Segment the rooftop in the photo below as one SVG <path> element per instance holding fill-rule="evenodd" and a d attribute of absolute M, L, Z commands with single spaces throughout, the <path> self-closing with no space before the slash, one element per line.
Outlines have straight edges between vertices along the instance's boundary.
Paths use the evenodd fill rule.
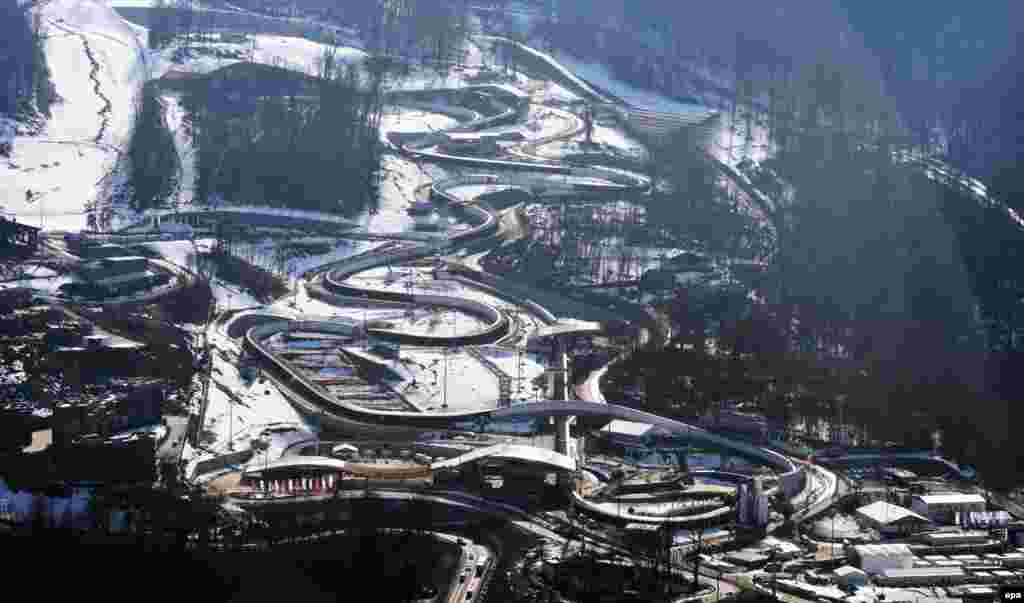
<path fill-rule="evenodd" d="M 916 577 L 949 576 L 960 576 L 964 574 L 964 570 L 958 567 L 924 567 L 920 568 L 912 568 L 908 569 L 900 568 L 890 568 L 882 570 L 881 575 L 888 578 L 903 577 L 911 578 Z"/>
<path fill-rule="evenodd" d="M 731 552 L 726 555 L 726 560 L 735 560 L 750 563 L 756 563 L 768 561 L 768 556 L 760 552 L 752 550 L 741 550 L 739 551 Z"/>
<path fill-rule="evenodd" d="M 858 545 L 853 547 L 858 556 L 863 557 L 867 556 L 872 557 L 911 557 L 915 556 L 907 544 L 873 544 L 871 545 Z"/>
<path fill-rule="evenodd" d="M 604 432 L 615 434 L 639 437 L 644 435 L 650 431 L 654 426 L 646 423 L 642 423 L 623 420 L 613 420 L 601 430 Z"/>
<path fill-rule="evenodd" d="M 857 509 L 857 513 L 868 518 L 873 521 L 883 525 L 893 524 L 908 518 L 926 522 L 930 521 L 928 519 L 903 507 L 891 504 L 885 501 L 877 501 Z"/>
<path fill-rule="evenodd" d="M 938 504 L 956 504 L 985 503 L 985 498 L 977 494 L 957 493 L 943 493 L 937 494 L 918 495 L 916 498 L 929 505 Z"/>
<path fill-rule="evenodd" d="M 842 576 L 857 575 L 867 575 L 864 571 L 857 568 L 849 565 L 845 565 L 836 569 L 834 572 L 837 576 L 844 577 Z"/>
<path fill-rule="evenodd" d="M 625 526 L 625 530 L 632 531 L 655 532 L 660 531 L 661 526 L 657 524 L 639 523 L 630 523 Z"/>
<path fill-rule="evenodd" d="M 296 456 L 294 457 L 285 457 L 266 464 L 259 463 L 248 467 L 245 473 L 255 475 L 262 475 L 264 471 L 272 471 L 278 469 L 306 467 L 304 468 L 335 469 L 344 469 L 348 464 L 344 461 L 328 457 L 308 456 Z"/>

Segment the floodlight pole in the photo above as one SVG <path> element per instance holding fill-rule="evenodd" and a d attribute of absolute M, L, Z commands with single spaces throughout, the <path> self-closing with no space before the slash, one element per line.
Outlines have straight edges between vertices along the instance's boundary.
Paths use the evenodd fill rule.
<path fill-rule="evenodd" d="M 831 520 L 831 532 L 830 555 L 830 560 L 834 560 L 835 533 L 835 513 L 833 513 Z"/>
<path fill-rule="evenodd" d="M 233 410 L 234 402 L 229 395 L 228 399 L 229 411 L 229 431 L 228 450 L 233 452 Z"/>

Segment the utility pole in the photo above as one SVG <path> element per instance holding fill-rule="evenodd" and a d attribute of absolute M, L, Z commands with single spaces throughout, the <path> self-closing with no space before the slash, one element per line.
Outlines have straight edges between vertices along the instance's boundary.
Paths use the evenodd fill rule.
<path fill-rule="evenodd" d="M 228 399 L 229 411 L 229 438 L 227 447 L 229 452 L 233 452 L 234 448 L 233 441 L 233 409 L 234 403 L 233 399 L 229 395 Z"/>
<path fill-rule="evenodd" d="M 443 361 L 444 369 L 442 387 L 442 408 L 447 410 L 447 390 L 448 368 L 448 350 L 447 346 L 443 350 Z"/>
<path fill-rule="evenodd" d="M 364 340 L 365 350 L 369 349 L 368 315 L 369 298 L 369 294 L 365 292 L 364 297 L 363 311 L 364 317 L 363 325 L 364 329 L 363 333 L 364 335 Z"/>

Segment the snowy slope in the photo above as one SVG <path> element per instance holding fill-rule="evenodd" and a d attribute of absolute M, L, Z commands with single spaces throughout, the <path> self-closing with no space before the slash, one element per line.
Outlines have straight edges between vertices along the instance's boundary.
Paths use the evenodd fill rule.
<path fill-rule="evenodd" d="M 16 137 L 14 151 L 9 161 L 0 163 L 0 197 L 8 212 L 29 223 L 42 224 L 48 229 L 81 229 L 85 224 L 82 207 L 96 196 L 99 183 L 112 165 L 129 132 L 132 100 L 147 73 L 137 30 L 122 20 L 103 2 L 92 0 L 53 0 L 40 8 L 43 25 L 47 30 L 46 53 L 56 91 L 64 101 L 52 107 L 52 117 L 39 137 Z M 95 69 L 86 51 L 86 46 L 96 63 Z M 25 197 L 31 190 L 33 199 Z"/>
<path fill-rule="evenodd" d="M 197 73 L 207 73 L 251 58 L 252 62 L 276 66 L 309 74 L 315 74 L 323 54 L 331 46 L 301 38 L 285 36 L 256 34 L 249 36 L 249 43 L 193 42 L 191 46 L 208 51 L 218 51 L 237 52 L 240 58 L 215 57 L 208 54 L 197 54 L 181 63 L 172 62 L 172 57 L 180 45 L 176 43 L 152 55 L 152 77 L 158 78 L 170 71 Z M 349 47 L 337 47 L 335 56 L 338 63 L 349 64 L 360 62 L 368 56 L 364 51 Z"/>
<path fill-rule="evenodd" d="M 700 105 L 686 103 L 674 100 L 653 92 L 638 89 L 613 77 L 605 66 L 575 58 L 563 52 L 556 51 L 551 57 L 563 66 L 564 70 L 579 76 L 619 97 L 631 105 L 660 112 L 671 113 L 686 115 L 692 114 L 703 115 L 707 113 L 709 109 Z"/>
<path fill-rule="evenodd" d="M 134 99 L 143 82 L 170 69 L 169 52 L 153 53 L 145 48 L 146 29 L 124 21 L 105 0 L 52 0 L 39 8 L 43 24 L 48 32 L 46 51 L 54 85 L 63 101 L 52 106 L 52 116 L 42 133 L 36 137 L 18 136 L 14 138 L 14 151 L 8 160 L 0 162 L 0 204 L 5 212 L 21 221 L 54 230 L 78 230 L 86 227 L 85 207 L 98 197 L 130 134 Z M 309 71 L 313 69 L 325 46 L 308 40 L 278 36 L 255 36 L 254 61 Z M 338 57 L 344 62 L 361 60 L 366 54 L 356 49 L 341 48 Z M 201 59 L 183 69 L 212 69 L 228 63 Z M 183 202 L 190 199 L 191 161 L 185 163 Z M 180 113 L 170 100 L 168 122 L 180 123 Z M 186 157 L 190 152 L 179 135 L 179 149 Z"/>

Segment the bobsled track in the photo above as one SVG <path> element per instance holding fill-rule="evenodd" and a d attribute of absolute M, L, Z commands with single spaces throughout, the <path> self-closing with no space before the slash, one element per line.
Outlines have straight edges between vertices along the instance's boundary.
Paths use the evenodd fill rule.
<path fill-rule="evenodd" d="M 475 331 L 454 336 L 412 334 L 393 329 L 366 327 L 354 321 L 289 321 L 269 318 L 260 325 L 227 326 L 230 335 L 244 338 L 243 347 L 259 358 L 275 379 L 301 399 L 302 410 L 319 415 L 324 427 L 336 420 L 340 428 L 355 423 L 410 431 L 481 428 L 494 430 L 503 421 L 560 416 L 577 416 L 627 420 L 652 424 L 694 442 L 717 446 L 763 463 L 778 471 L 782 489 L 793 496 L 803 487 L 803 468 L 780 453 L 723 437 L 685 423 L 619 405 L 577 400 L 534 402 L 492 410 L 425 413 L 371 410 L 334 398 L 261 344 L 269 337 L 285 331 L 324 332 L 375 337 L 413 345 L 456 346 L 498 343 L 509 336 L 514 324 L 500 309 L 479 301 L 434 294 L 418 294 L 362 288 L 349 278 L 375 268 L 400 265 L 446 255 L 462 249 L 485 250 L 494 244 L 499 227 L 497 213 L 484 202 L 465 202 L 448 192 L 456 186 L 505 183 L 514 189 L 547 186 L 541 195 L 567 196 L 576 193 L 591 199 L 597 195 L 645 194 L 651 185 L 644 176 L 616 169 L 567 165 L 549 161 L 514 161 L 450 155 L 436 149 L 444 133 L 397 136 L 387 142 L 393 151 L 416 160 L 480 168 L 488 171 L 515 172 L 513 176 L 479 175 L 450 178 L 434 182 L 429 186 L 430 201 L 447 205 L 449 211 L 472 226 L 441 241 L 409 241 L 386 250 L 367 252 L 307 273 L 307 289 L 311 296 L 331 305 L 405 307 L 426 305 L 452 308 L 481 318 L 484 326 Z M 513 294 L 502 287 L 504 279 L 457 265 L 439 272 L 439 277 L 475 287 L 530 310 L 547 326 L 559 323 L 555 316 L 528 297 L 522 286 Z M 464 132 L 511 123 L 523 116 L 523 111 L 492 97 L 493 115 L 477 117 L 455 129 Z M 574 138 L 582 129 L 576 119 L 571 127 L 541 141 L 531 141 L 530 147 L 561 138 Z M 419 93 L 407 93 L 394 97 L 392 102 L 422 107 Z M 529 159 L 527 145 L 520 145 L 516 154 Z M 431 90 L 423 95 L 455 94 L 451 91 Z M 570 334 L 574 329 L 567 324 L 558 331 Z M 585 178 L 586 182 L 574 182 L 573 178 Z"/>
<path fill-rule="evenodd" d="M 810 499 L 806 467 L 775 451 L 724 437 L 690 424 L 616 404 L 584 400 L 556 400 L 524 403 L 490 410 L 426 413 L 374 410 L 337 399 L 263 344 L 268 338 L 287 331 L 320 332 L 388 340 L 404 344 L 438 347 L 499 344 L 516 336 L 518 322 L 494 305 L 461 297 L 411 293 L 362 287 L 352 277 L 379 267 L 396 267 L 435 258 L 435 278 L 456 281 L 528 310 L 552 333 L 592 332 L 593 327 L 561 320 L 533 299 L 545 293 L 501 277 L 440 259 L 456 252 L 483 252 L 497 245 L 501 228 L 498 212 L 477 196 L 467 201 L 451 193 L 456 187 L 487 184 L 521 192 L 524 201 L 616 199 L 650 193 L 650 179 L 626 170 L 596 165 L 573 164 L 540 158 L 533 153 L 541 144 L 575 137 L 584 129 L 581 120 L 571 113 L 559 110 L 568 126 L 549 136 L 515 144 L 506 153 L 516 159 L 502 159 L 453 154 L 443 150 L 447 133 L 469 133 L 523 122 L 530 104 L 502 86 L 479 86 L 466 89 L 390 93 L 389 104 L 445 113 L 462 123 L 442 132 L 392 134 L 382 140 L 388 151 L 415 161 L 477 169 L 487 174 L 462 175 L 434 181 L 418 192 L 417 204 L 437 203 L 470 227 L 433 237 L 407 233 L 387 235 L 392 244 L 305 272 L 304 281 L 310 297 L 337 307 L 445 307 L 472 315 L 483 323 L 473 331 L 452 336 L 405 332 L 396 327 L 377 327 L 350 320 L 295 320 L 257 310 L 236 314 L 221 327 L 232 337 L 241 339 L 244 352 L 256 358 L 297 409 L 317 417 L 323 428 L 407 436 L 438 430 L 476 430 L 500 433 L 501 425 L 550 417 L 592 417 L 649 423 L 698 444 L 710 445 L 771 466 L 779 476 L 779 487 L 790 499 Z M 232 215 L 235 222 L 285 220 L 290 226 L 304 222 L 336 223 L 341 233 L 354 227 L 350 221 L 314 213 L 250 208 Z M 196 225 L 202 216 L 231 210 L 222 207 L 155 215 L 133 228 L 137 231 L 162 220 Z M 621 319 L 636 323 L 648 320 L 640 305 L 623 302 L 617 311 Z M 576 458 L 564 444 L 545 462 L 558 466 L 576 465 Z M 489 454 L 523 457 L 523 450 L 506 447 L 475 453 L 472 458 Z M 642 521 L 689 521 L 695 518 L 622 517 Z M 607 512 L 576 495 L 583 508 L 596 513 Z M 474 98 L 472 110 L 456 105 L 468 98 Z M 466 457 L 448 464 L 466 462 Z"/>

